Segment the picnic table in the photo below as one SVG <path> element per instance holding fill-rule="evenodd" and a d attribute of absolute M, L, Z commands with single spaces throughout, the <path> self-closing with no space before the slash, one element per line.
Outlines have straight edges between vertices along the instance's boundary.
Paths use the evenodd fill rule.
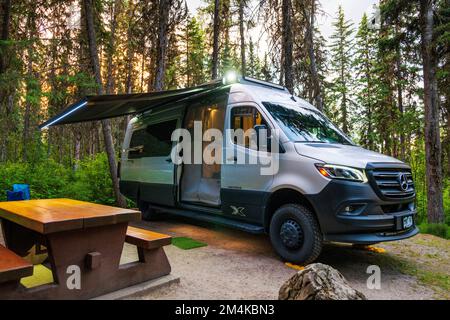
<path fill-rule="evenodd" d="M 139 211 L 68 199 L 45 199 L 35 200 L 0 202 L 0 217 L 6 248 L 0 245 L 0 299 L 83 299 L 90 298 L 169 274 L 172 269 L 162 247 L 171 243 L 171 237 L 169 236 L 129 226 L 130 222 L 141 220 L 141 215 Z M 55 282 L 28 289 L 20 285 L 20 278 L 32 275 L 33 267 L 25 258 L 33 248 L 44 248 L 48 255 L 48 260 Z M 120 265 L 121 254 L 125 242 L 136 245 L 138 250 L 139 261 Z M 74 288 L 68 284 L 75 269 L 80 271 L 80 288 Z"/>

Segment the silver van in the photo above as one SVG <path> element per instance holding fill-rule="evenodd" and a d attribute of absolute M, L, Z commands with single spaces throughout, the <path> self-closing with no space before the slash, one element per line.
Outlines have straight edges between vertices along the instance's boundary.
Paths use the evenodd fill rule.
<path fill-rule="evenodd" d="M 249 78 L 238 78 L 235 83 L 219 83 L 214 89 L 149 110 L 138 115 L 129 122 L 121 154 L 120 189 L 123 194 L 136 201 L 145 219 L 151 219 L 159 212 L 167 212 L 205 221 L 229 226 L 253 233 L 268 233 L 275 251 L 285 260 L 298 263 L 310 263 L 319 256 L 324 240 L 360 244 L 369 244 L 408 238 L 418 233 L 414 222 L 415 210 L 415 192 L 410 167 L 397 159 L 364 149 L 356 145 L 313 106 L 304 100 L 291 94 L 281 86 Z M 248 157 L 260 151 L 246 141 L 238 141 L 225 137 L 222 143 L 223 157 L 228 157 L 222 164 L 190 163 L 175 164 L 171 156 L 175 143 L 171 134 L 178 128 L 186 129 L 194 140 L 194 122 L 201 122 L 203 130 L 214 128 L 223 132 L 229 129 L 267 129 L 269 140 L 271 131 L 278 130 L 278 147 L 265 154 L 278 153 L 279 169 L 274 175 L 261 175 L 261 163 L 237 163 L 238 157 Z M 207 145 L 202 141 L 201 149 Z"/>
<path fill-rule="evenodd" d="M 250 233 L 268 233 L 275 251 L 286 261 L 305 264 L 312 262 L 319 256 L 324 242 L 331 241 L 358 244 L 367 244 L 404 239 L 419 233 L 414 220 L 416 214 L 414 185 L 410 167 L 397 159 L 364 149 L 356 145 L 311 104 L 287 91 L 284 87 L 255 79 L 241 78 L 218 80 L 193 88 L 147 93 L 90 96 L 70 106 L 41 125 L 41 129 L 56 125 L 97 120 L 127 115 L 136 116 L 129 122 L 123 144 L 119 173 L 121 193 L 137 203 L 145 219 L 152 219 L 156 214 L 170 213 L 216 224 L 230 226 Z M 192 145 L 201 153 L 208 149 L 210 144 L 195 131 L 200 123 L 202 130 L 257 132 L 256 139 L 238 139 L 226 133 L 219 146 L 221 162 L 190 161 L 189 156 L 180 154 L 186 161 L 174 161 L 174 151 L 179 152 L 180 142 Z M 277 169 L 271 174 L 261 174 L 271 159 L 277 160 Z M 174 139 L 173 134 L 181 129 L 186 133 L 182 138 Z M 256 157 L 260 162 L 239 161 Z"/>

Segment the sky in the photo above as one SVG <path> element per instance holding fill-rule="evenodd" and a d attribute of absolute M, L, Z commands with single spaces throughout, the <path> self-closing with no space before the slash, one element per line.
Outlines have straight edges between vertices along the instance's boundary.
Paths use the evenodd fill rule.
<path fill-rule="evenodd" d="M 369 16 L 372 11 L 373 4 L 378 4 L 379 0 L 319 0 L 322 10 L 324 13 L 322 16 L 318 17 L 317 22 L 320 30 L 325 39 L 328 40 L 333 31 L 332 23 L 337 13 L 339 5 L 342 5 L 346 19 L 352 21 L 355 28 L 357 28 L 362 17 L 365 12 L 367 12 Z M 190 13 L 195 14 L 198 8 L 205 3 L 201 0 L 187 0 L 187 3 Z M 257 27 L 250 32 L 253 39 L 257 39 L 262 29 Z M 262 39 L 259 43 L 261 51 L 265 51 L 262 45 L 267 42 Z M 255 6 L 257 2 L 256 0 L 252 0 L 253 6 Z"/>

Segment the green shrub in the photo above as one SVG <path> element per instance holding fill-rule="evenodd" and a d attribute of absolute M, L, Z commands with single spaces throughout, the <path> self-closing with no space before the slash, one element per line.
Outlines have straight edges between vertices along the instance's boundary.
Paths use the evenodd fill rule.
<path fill-rule="evenodd" d="M 78 162 L 76 172 L 71 168 L 66 167 L 50 159 L 33 164 L 27 163 L 6 163 L 0 164 L 0 201 L 6 200 L 6 190 L 11 190 L 14 183 L 25 183 L 30 185 L 30 194 L 32 199 L 51 198 L 69 198 L 99 203 L 106 204 L 113 204 L 115 203 L 106 153 L 101 153 L 94 156 L 86 158 Z"/>
<path fill-rule="evenodd" d="M 74 174 L 73 179 L 65 188 L 63 192 L 66 197 L 86 201 L 105 204 L 114 204 L 115 202 L 112 186 L 112 182 L 109 171 L 109 167 L 107 157 L 105 153 L 99 153 L 94 156 L 85 158 L 77 163 L 77 169 Z"/>
<path fill-rule="evenodd" d="M 31 198 L 52 198 L 63 197 L 65 187 L 69 182 L 71 178 L 71 170 L 61 165 L 50 159 L 35 164 L 25 163 L 6 163 L 0 164 L 0 200 L 6 200 L 6 190 L 11 190 L 14 183 L 24 183 L 30 185 L 30 194 Z"/>
<path fill-rule="evenodd" d="M 445 184 L 446 186 L 443 191 L 444 213 L 445 215 L 445 221 L 448 226 L 450 226 L 450 179 L 447 179 L 446 183 Z"/>
<path fill-rule="evenodd" d="M 446 224 L 443 223 L 439 224 L 430 224 L 424 223 L 419 225 L 420 232 L 423 233 L 431 234 L 445 239 L 450 239 L 450 227 Z"/>

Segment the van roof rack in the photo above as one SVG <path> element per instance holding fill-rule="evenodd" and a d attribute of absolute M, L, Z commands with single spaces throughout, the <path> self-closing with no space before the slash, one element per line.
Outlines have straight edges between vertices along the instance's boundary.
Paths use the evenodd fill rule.
<path fill-rule="evenodd" d="M 243 82 L 239 82 L 242 83 L 249 82 L 261 85 L 268 87 L 281 90 L 288 92 L 289 92 L 287 88 L 281 85 L 271 82 L 262 80 L 247 76 L 242 76 L 242 78 Z"/>

